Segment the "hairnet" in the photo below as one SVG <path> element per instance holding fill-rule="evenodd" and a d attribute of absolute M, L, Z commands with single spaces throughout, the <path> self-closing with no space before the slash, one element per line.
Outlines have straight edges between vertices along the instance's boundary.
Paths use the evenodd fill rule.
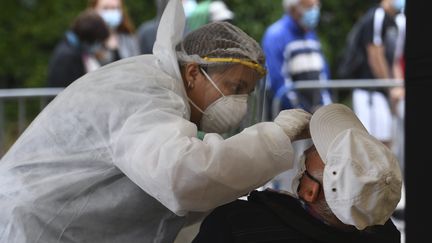
<path fill-rule="evenodd" d="M 257 71 L 262 77 L 265 73 L 264 64 L 264 54 L 259 44 L 252 38 L 239 28 L 227 22 L 214 22 L 202 26 L 198 29 L 191 32 L 178 44 L 176 48 L 178 59 L 180 63 L 193 62 L 209 65 L 222 63 L 227 64 L 231 63 L 236 64 L 240 63 L 249 67 Z"/>

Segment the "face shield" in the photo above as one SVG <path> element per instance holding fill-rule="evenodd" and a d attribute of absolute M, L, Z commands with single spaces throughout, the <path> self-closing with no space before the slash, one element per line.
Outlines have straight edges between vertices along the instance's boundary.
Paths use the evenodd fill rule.
<path fill-rule="evenodd" d="M 204 70 L 207 86 L 203 87 L 199 87 L 202 92 L 198 95 L 196 93 L 192 99 L 200 102 L 211 111 L 200 110 L 206 120 L 216 119 L 218 123 L 223 124 L 230 123 L 229 129 L 216 129 L 216 131 L 223 131 L 223 134 L 230 135 L 238 132 L 245 128 L 262 120 L 263 104 L 264 99 L 265 81 L 264 55 L 260 46 L 257 42 L 236 26 L 226 22 L 216 22 L 205 25 L 198 29 L 189 33 L 176 47 L 177 58 L 181 66 L 191 63 L 196 63 Z M 235 108 L 232 106 L 240 106 L 245 108 Z M 246 114 L 239 119 L 239 114 Z M 244 101 L 247 101 L 245 106 Z"/>
<path fill-rule="evenodd" d="M 248 100 L 247 113 L 241 122 L 239 128 L 234 132 L 239 132 L 245 128 L 246 128 L 260 122 L 266 121 L 266 116 L 264 111 L 266 99 L 265 100 L 266 94 L 266 74 L 257 80 L 254 90 L 250 95 Z"/>
<path fill-rule="evenodd" d="M 252 125 L 261 120 L 262 104 L 260 95 L 261 91 L 260 87 L 263 81 L 261 73 L 255 69 L 239 63 L 230 64 L 224 63 L 218 63 L 216 64 L 205 64 L 197 65 L 199 74 L 195 77 L 194 83 L 187 84 L 188 88 L 195 91 L 188 93 L 189 102 L 193 106 L 200 112 L 202 116 L 198 125 L 201 131 L 230 135 L 237 133 L 247 127 Z"/>
<path fill-rule="evenodd" d="M 210 105 L 204 112 L 201 127 L 204 131 L 208 131 L 213 129 L 213 132 L 222 133 L 226 136 L 231 136 L 254 124 L 263 120 L 263 110 L 265 79 L 262 70 L 258 71 L 253 67 L 249 67 L 245 65 L 236 63 L 232 64 L 219 64 L 201 65 L 202 71 L 208 82 L 206 92 L 202 92 L 202 99 L 207 101 Z M 227 131 L 221 127 L 218 130 L 218 124 L 221 126 L 229 127 Z M 220 95 L 218 98 L 214 95 Z M 217 106 L 221 107 L 218 110 Z"/>

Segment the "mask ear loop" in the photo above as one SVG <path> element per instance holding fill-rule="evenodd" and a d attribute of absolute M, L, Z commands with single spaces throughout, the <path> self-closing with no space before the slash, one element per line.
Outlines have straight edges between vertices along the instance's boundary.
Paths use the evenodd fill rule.
<path fill-rule="evenodd" d="M 298 194 L 300 189 L 300 182 L 303 175 L 306 170 L 305 159 L 306 161 L 306 157 L 303 153 L 300 158 L 299 161 L 299 169 L 298 173 L 294 176 L 295 184 L 290 186 L 292 186 L 292 191 L 297 193 L 297 197 L 300 198 Z M 294 185 L 296 185 L 295 189 L 294 186 Z"/>
<path fill-rule="evenodd" d="M 218 87 L 215 83 L 205 71 L 200 67 L 201 72 L 204 74 L 204 75 L 216 89 L 224 98 L 226 96 L 223 93 Z"/>
<path fill-rule="evenodd" d="M 188 97 L 187 96 L 188 101 L 199 111 L 203 114 L 207 114 L 199 107 Z"/>
<path fill-rule="evenodd" d="M 200 112 L 203 114 L 207 114 L 197 105 L 187 96 L 188 101 Z M 193 84 L 190 82 L 188 82 L 187 85 L 187 87 L 191 89 L 192 87 L 193 89 Z M 184 52 L 183 43 L 181 43 L 181 47 Z M 201 71 L 203 71 L 202 68 L 201 69 L 200 67 Z"/>
<path fill-rule="evenodd" d="M 217 86 L 214 82 L 204 70 L 200 67 L 201 72 L 204 74 L 204 75 L 216 89 L 224 98 L 225 96 L 222 92 Z M 205 112 L 199 107 L 188 97 L 187 96 L 188 101 L 199 111 L 204 115 L 205 115 L 209 116 L 209 119 L 213 119 L 210 115 Z"/>

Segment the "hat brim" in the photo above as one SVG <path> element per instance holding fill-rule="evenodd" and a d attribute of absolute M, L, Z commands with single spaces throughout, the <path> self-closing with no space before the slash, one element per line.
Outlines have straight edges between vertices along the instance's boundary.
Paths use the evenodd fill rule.
<path fill-rule="evenodd" d="M 334 103 L 329 105 L 323 106 L 316 110 L 312 116 L 309 127 L 312 140 L 320 156 L 324 163 L 327 163 L 327 152 L 329 147 L 335 138 L 342 132 L 348 129 L 359 129 L 368 133 L 366 129 L 361 122 L 350 108 L 342 104 L 338 104 Z"/>

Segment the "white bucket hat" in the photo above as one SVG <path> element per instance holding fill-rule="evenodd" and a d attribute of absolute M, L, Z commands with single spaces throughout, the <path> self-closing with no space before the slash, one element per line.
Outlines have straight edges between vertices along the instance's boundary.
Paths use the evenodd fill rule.
<path fill-rule="evenodd" d="M 396 207 L 401 197 L 402 175 L 397 159 L 388 147 L 369 134 L 360 121 L 350 108 L 341 104 L 331 104 L 319 108 L 313 115 L 310 122 L 310 131 L 313 142 L 319 154 L 325 165 L 323 179 L 323 185 L 326 201 L 332 211 L 343 223 L 352 225 L 361 230 L 368 226 L 375 225 L 382 225 L 389 219 Z"/>

